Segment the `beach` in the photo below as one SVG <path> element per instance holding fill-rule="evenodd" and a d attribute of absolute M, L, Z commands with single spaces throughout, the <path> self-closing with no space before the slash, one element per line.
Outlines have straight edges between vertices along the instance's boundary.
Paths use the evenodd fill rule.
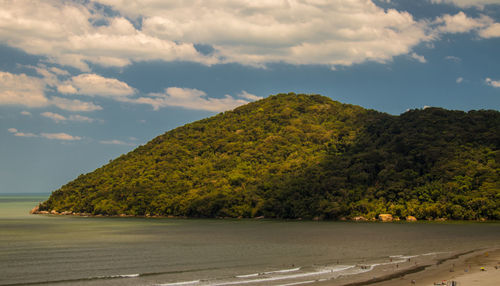
<path fill-rule="evenodd" d="M 472 286 L 479 285 L 483 286 L 496 285 L 500 285 L 500 249 L 485 249 L 462 255 L 427 267 L 421 271 L 407 274 L 401 277 L 385 281 L 365 284 L 363 285 L 382 286 L 390 286 L 413 285 L 425 286 L 430 285 L 452 285 L 451 282 L 456 281 L 458 286 Z M 484 271 L 480 270 L 484 266 Z"/>

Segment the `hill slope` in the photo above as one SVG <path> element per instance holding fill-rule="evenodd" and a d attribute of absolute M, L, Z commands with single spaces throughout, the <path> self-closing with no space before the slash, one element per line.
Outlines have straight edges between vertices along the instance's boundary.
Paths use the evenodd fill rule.
<path fill-rule="evenodd" d="M 131 152 L 88 174 L 82 175 L 53 193 L 47 201 L 41 204 L 40 209 L 100 214 L 163 215 L 252 217 L 261 215 L 284 218 L 309 217 L 321 217 L 333 219 L 345 216 L 364 215 L 370 217 L 387 212 L 399 216 L 413 215 L 419 218 L 446 217 L 455 219 L 500 218 L 500 113 L 495 111 L 449 111 L 437 108 L 410 111 L 400 116 L 393 116 L 351 105 L 343 104 L 319 95 L 279 94 L 170 131 Z"/>

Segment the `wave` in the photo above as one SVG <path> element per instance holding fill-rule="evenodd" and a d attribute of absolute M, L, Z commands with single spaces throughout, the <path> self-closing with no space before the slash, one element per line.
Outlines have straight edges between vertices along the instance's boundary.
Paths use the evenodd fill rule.
<path fill-rule="evenodd" d="M 319 279 L 317 280 L 312 280 L 296 282 L 289 283 L 285 284 L 277 285 L 278 286 L 287 286 L 302 285 L 307 284 L 321 282 L 329 280 L 327 279 Z"/>
<path fill-rule="evenodd" d="M 91 280 L 96 279 L 105 279 L 122 278 L 133 278 L 138 277 L 141 275 L 139 274 L 123 274 L 122 275 L 118 275 L 100 276 L 88 278 Z"/>
<path fill-rule="evenodd" d="M 275 281 L 293 279 L 308 277 L 313 276 L 317 276 L 325 274 L 329 274 L 342 271 L 356 267 L 353 265 L 348 266 L 340 266 L 333 268 L 324 268 L 320 270 L 311 272 L 300 273 L 296 274 L 286 275 L 273 276 L 264 278 L 244 280 L 232 281 L 223 282 L 215 283 L 207 284 L 213 286 L 222 286 L 235 285 L 255 283 L 259 283 Z M 278 273 L 277 271 L 273 271 L 269 273 Z M 296 271 L 295 269 L 292 271 Z M 292 270 L 288 271 L 291 272 Z M 283 273 L 285 272 L 280 272 Z"/>
<path fill-rule="evenodd" d="M 298 267 L 247 274 L 237 275 L 232 278 L 200 279 L 195 280 L 156 284 L 152 285 L 159 286 L 183 286 L 194 285 L 217 286 L 224 286 L 266 283 L 282 281 L 283 280 L 291 280 L 289 283 L 279 284 L 279 286 L 290 286 L 307 284 L 335 279 L 342 276 L 354 275 L 368 272 L 379 266 L 391 265 L 406 262 L 411 258 L 443 254 L 449 252 L 434 252 L 415 255 L 392 255 L 387 257 L 392 261 L 367 264 L 345 265 L 340 265 L 317 267 L 309 271 L 304 271 L 302 267 Z M 51 281 L 47 281 L 44 283 L 75 282 L 80 281 L 112 279 L 135 278 L 146 276 L 153 276 L 158 275 L 199 271 L 200 269 L 192 269 L 185 271 L 171 271 L 152 273 L 121 274 L 101 276 L 96 276 L 85 278 L 63 280 Z M 34 282 L 22 285 L 38 284 Z"/>
<path fill-rule="evenodd" d="M 307 284 L 335 279 L 341 276 L 347 276 L 360 274 L 368 272 L 380 266 L 392 265 L 406 262 L 410 259 L 422 256 L 435 255 L 439 253 L 427 253 L 415 255 L 392 255 L 387 257 L 391 261 L 367 264 L 347 265 L 341 265 L 318 267 L 311 271 L 301 271 L 304 267 L 297 267 L 293 268 L 239 275 L 233 276 L 233 279 L 198 280 L 160 284 L 156 284 L 156 286 L 198 285 L 215 286 L 226 286 L 252 284 L 263 284 L 285 280 L 293 280 L 288 283 L 280 284 L 280 286 L 290 286 Z M 309 277 L 317 277 L 318 279 L 310 280 Z"/>
<path fill-rule="evenodd" d="M 200 283 L 200 280 L 194 280 L 192 281 L 176 282 L 172 283 L 160 284 L 155 284 L 155 286 L 170 286 L 187 285 L 191 285 Z"/>
<path fill-rule="evenodd" d="M 29 282 L 16 283 L 6 284 L 1 284 L 4 286 L 8 286 L 29 285 L 52 284 L 57 283 L 68 283 L 85 281 L 102 280 L 110 279 L 127 278 L 136 278 L 144 275 L 140 274 L 118 274 L 116 275 L 95 276 L 83 278 L 68 279 L 54 280 L 45 281 Z"/>
<path fill-rule="evenodd" d="M 257 273 L 242 275 L 238 275 L 234 277 L 240 278 L 242 278 L 255 277 L 261 275 L 266 275 L 278 273 L 285 273 L 298 271 L 302 268 L 301 267 L 297 267 L 297 268 L 286 269 L 280 270 L 272 271 Z"/>

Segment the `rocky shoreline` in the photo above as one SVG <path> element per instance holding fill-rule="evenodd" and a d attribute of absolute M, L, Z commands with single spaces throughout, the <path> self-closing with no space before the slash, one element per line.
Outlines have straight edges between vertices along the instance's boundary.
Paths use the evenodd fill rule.
<path fill-rule="evenodd" d="M 100 214 L 84 213 L 65 211 L 60 212 L 56 210 L 40 210 L 38 206 L 36 206 L 29 212 L 30 214 L 53 215 L 65 216 L 65 215 L 85 217 L 118 217 L 159 218 L 178 218 L 187 219 L 187 216 L 179 216 L 169 215 L 165 216 L 159 215 L 149 215 L 151 214 L 140 215 L 118 214 L 114 215 Z M 394 217 L 390 214 L 379 214 L 378 218 L 373 218 L 369 219 L 363 216 L 359 216 L 348 218 L 343 217 L 338 220 L 341 221 L 366 222 L 396 222 L 401 221 L 412 222 L 416 222 L 419 220 L 413 216 L 408 216 L 403 219 L 397 218 L 399 217 Z M 442 222 L 448 220 L 445 218 L 437 218 L 435 219 L 429 219 L 426 221 L 435 221 Z M 263 215 L 258 217 L 252 218 L 256 220 L 266 219 Z M 215 217 L 218 219 L 231 219 L 231 217 Z M 316 221 L 321 221 L 322 219 L 316 217 L 311 220 Z M 481 219 L 478 221 L 486 221 L 485 219 Z M 242 217 L 238 217 L 237 219 L 242 219 Z M 302 220 L 302 218 L 298 218 L 297 220 Z"/>
<path fill-rule="evenodd" d="M 32 208 L 32 210 L 28 213 L 33 214 L 51 215 L 70 216 L 93 217 L 143 217 L 164 218 L 188 218 L 186 217 L 182 217 L 170 215 L 169 216 L 151 215 L 147 214 L 142 216 L 136 215 L 121 214 L 115 215 L 97 214 L 87 213 L 83 213 L 67 211 L 58 212 L 57 210 L 43 211 L 45 210 L 39 210 L 39 206 Z"/>

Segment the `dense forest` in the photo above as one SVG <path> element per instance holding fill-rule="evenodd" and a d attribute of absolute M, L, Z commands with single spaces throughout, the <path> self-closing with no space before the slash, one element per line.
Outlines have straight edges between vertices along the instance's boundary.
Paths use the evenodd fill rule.
<path fill-rule="evenodd" d="M 40 205 L 40 209 L 94 214 L 165 215 L 197 217 L 237 217 L 308 218 L 337 219 L 357 216 L 374 217 L 381 213 L 387 213 L 397 217 L 414 216 L 420 219 L 446 218 L 451 219 L 500 219 L 500 112 L 489 110 L 463 112 L 432 108 L 410 110 L 399 116 L 394 116 L 357 106 L 340 103 L 319 95 L 291 94 L 277 95 L 177 128 L 155 138 L 150 142 L 90 173 L 83 175 L 54 191 L 48 200 Z"/>

